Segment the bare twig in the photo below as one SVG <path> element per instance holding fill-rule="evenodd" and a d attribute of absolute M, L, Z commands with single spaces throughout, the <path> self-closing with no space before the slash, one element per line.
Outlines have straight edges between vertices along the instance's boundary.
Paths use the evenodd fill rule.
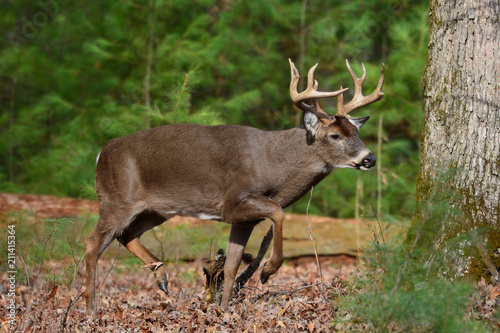
<path fill-rule="evenodd" d="M 320 281 L 322 284 L 323 280 L 322 271 L 320 266 L 318 253 L 316 243 L 314 240 L 311 226 L 309 218 L 309 209 L 313 194 L 313 191 L 314 187 L 311 187 L 310 197 L 308 203 L 306 210 L 306 218 L 308 226 L 308 235 L 309 239 L 313 244 L 315 255 L 317 265 L 319 273 Z"/>
<path fill-rule="evenodd" d="M 370 201 L 370 205 L 373 211 L 376 218 L 377 223 L 379 228 L 381 237 L 384 245 L 385 245 L 385 241 L 383 233 L 383 229 L 382 229 L 378 214 L 375 210 L 371 202 Z"/>
<path fill-rule="evenodd" d="M 9 120 L 9 124 L 10 128 L 13 128 L 16 119 L 15 115 L 15 111 L 16 91 L 18 81 L 17 77 L 12 78 L 11 90 L 10 101 Z M 8 176 L 9 181 L 14 182 L 14 178 L 15 174 L 14 169 L 14 165 L 15 145 L 14 140 L 8 140 L 9 144 L 8 145 L 8 154 L 9 158 L 7 159 L 8 167 Z"/>
<path fill-rule="evenodd" d="M 382 140 L 383 118 L 383 114 L 381 114 L 379 120 L 378 127 L 377 150 L 377 178 L 377 216 L 380 216 L 382 213 Z"/>
<path fill-rule="evenodd" d="M 361 207 L 360 202 L 362 200 L 363 196 L 363 183 L 362 178 L 358 176 L 357 179 L 356 191 L 355 206 L 355 219 L 359 221 L 362 214 L 360 214 Z M 359 223 L 356 223 L 356 229 L 355 227 L 356 235 L 356 253 L 359 259 L 361 265 L 360 253 L 361 251 L 360 238 L 360 228 Z"/>
<path fill-rule="evenodd" d="M 320 287 L 324 285 L 324 283 L 323 282 L 319 282 L 314 284 L 303 286 L 304 287 L 299 287 L 291 290 L 281 291 L 270 292 L 266 292 L 258 296 L 258 297 L 262 297 L 265 294 L 269 294 L 270 296 L 274 296 L 289 295 L 298 292 L 302 290 L 311 288 L 316 287 Z M 275 288 L 278 285 L 274 285 Z"/>
<path fill-rule="evenodd" d="M 307 0 L 302 0 L 300 24 L 300 28 L 299 51 L 299 69 L 301 73 L 304 72 L 304 68 L 306 43 L 306 35 L 307 29 L 306 24 Z M 295 119 L 296 126 L 300 126 L 301 117 L 301 113 L 299 109 L 297 109 Z M 299 84 L 302 91 L 304 87 L 304 80 Z"/>
<path fill-rule="evenodd" d="M 65 331 L 67 324 L 67 320 L 69 312 L 72 306 L 77 303 L 80 298 L 82 297 L 85 292 L 81 292 L 74 300 L 72 296 L 70 300 L 71 301 L 69 301 L 62 319 L 61 322 L 61 324 L 59 332 L 62 333 Z"/>
<path fill-rule="evenodd" d="M 66 235 L 67 240 L 69 245 L 70 245 L 71 251 L 73 257 L 74 263 L 74 269 L 72 283 L 71 290 L 73 290 L 75 285 L 77 272 L 82 262 L 85 257 L 85 252 L 81 259 L 77 260 L 76 256 L 75 255 L 73 247 L 71 244 L 69 237 Z"/>
<path fill-rule="evenodd" d="M 306 210 L 306 218 L 308 225 L 308 235 L 310 240 L 313 244 L 315 255 L 317 265 L 320 279 L 320 281 L 317 285 L 319 290 L 325 301 L 326 302 L 328 303 L 328 299 L 323 289 L 323 277 L 321 267 L 319 262 L 319 258 L 316 243 L 314 240 L 311 226 L 309 218 L 309 209 L 313 194 L 313 191 L 314 187 L 311 187 L 310 197 L 308 203 Z"/>
<path fill-rule="evenodd" d="M 101 283 L 97 289 L 98 290 L 100 290 L 102 286 L 103 286 L 107 278 L 111 271 L 114 267 L 116 261 L 118 257 L 118 253 L 119 253 L 118 251 L 113 259 L 110 269 L 107 272 Z M 121 243 L 119 246 L 119 251 L 121 248 Z"/>
<path fill-rule="evenodd" d="M 155 229 L 151 229 L 153 236 L 158 243 L 160 247 L 160 256 L 161 260 L 164 260 L 165 256 L 164 244 L 160 238 L 158 236 L 155 231 Z"/>
<path fill-rule="evenodd" d="M 47 244 L 48 242 L 51 238 L 57 229 L 57 228 L 55 225 L 54 228 L 50 234 L 45 240 L 44 244 L 41 258 L 40 263 L 39 270 L 37 276 L 38 278 L 41 274 L 43 266 L 44 258 L 45 253 Z"/>
<path fill-rule="evenodd" d="M 379 242 L 376 230 L 368 223 L 363 215 L 360 216 L 361 220 L 371 231 L 373 235 L 374 242 L 378 245 L 380 245 L 380 242 Z"/>

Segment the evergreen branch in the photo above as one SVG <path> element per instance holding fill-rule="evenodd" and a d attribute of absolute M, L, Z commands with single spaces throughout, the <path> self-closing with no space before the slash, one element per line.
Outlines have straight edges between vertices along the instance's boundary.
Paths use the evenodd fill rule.
<path fill-rule="evenodd" d="M 175 110 L 174 123 L 177 123 L 177 119 L 179 108 L 180 102 L 182 98 L 183 93 L 186 88 L 189 76 L 189 73 L 186 73 L 184 82 L 182 86 L 181 90 L 177 97 L 176 105 L 175 106 Z"/>

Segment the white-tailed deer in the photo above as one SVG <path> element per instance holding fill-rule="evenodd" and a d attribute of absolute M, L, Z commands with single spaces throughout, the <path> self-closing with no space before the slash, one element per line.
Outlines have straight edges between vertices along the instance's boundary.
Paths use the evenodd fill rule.
<path fill-rule="evenodd" d="M 347 67 L 354 82 L 354 98 L 344 105 L 342 95 L 348 88 L 332 92 L 317 92 L 318 84 L 313 78 L 316 65 L 308 72 L 307 89 L 301 93 L 297 93 L 299 73 L 290 59 L 291 74 L 290 95 L 295 105 L 303 111 L 304 127 L 280 131 L 263 131 L 252 127 L 223 125 L 211 126 L 176 124 L 154 128 L 109 141 L 102 150 L 98 159 L 96 174 L 96 187 L 100 203 L 100 215 L 96 228 L 86 241 L 87 299 L 87 312 L 92 315 L 96 310 L 96 269 L 99 256 L 115 238 L 154 271 L 159 288 L 167 293 L 168 273 L 163 263 L 142 245 L 139 238 L 143 233 L 176 215 L 223 221 L 231 224 L 224 274 L 222 308 L 226 308 L 230 300 L 237 272 L 246 243 L 255 225 L 268 217 L 273 223 L 273 251 L 261 274 L 262 284 L 278 270 L 283 262 L 282 239 L 283 209 L 296 201 L 323 179 L 335 168 L 354 168 L 360 170 L 370 170 L 375 164 L 376 158 L 358 137 L 358 130 L 370 117 L 355 118 L 348 115 L 352 110 L 379 100 L 383 97 L 384 65 L 382 67 L 379 81 L 374 93 L 363 97 L 362 86 L 367 73 L 363 65 L 363 77 L 357 78 L 347 62 Z M 330 116 L 321 109 L 318 99 L 338 96 L 338 113 Z"/>

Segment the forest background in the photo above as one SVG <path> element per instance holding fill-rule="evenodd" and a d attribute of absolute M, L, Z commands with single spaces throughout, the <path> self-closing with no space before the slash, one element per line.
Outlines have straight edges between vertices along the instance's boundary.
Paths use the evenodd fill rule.
<path fill-rule="evenodd" d="M 371 232 L 369 220 L 380 221 L 371 242 L 365 249 L 356 276 L 345 276 L 324 284 L 333 302 L 321 302 L 323 311 L 300 310 L 315 294 L 305 289 L 302 299 L 294 292 L 277 301 L 272 295 L 252 304 L 251 312 L 243 305 L 234 324 L 240 332 L 252 326 L 273 330 L 274 311 L 261 316 L 263 308 L 292 309 L 282 319 L 290 325 L 321 325 L 341 331 L 472 332 L 497 331 L 500 326 L 500 299 L 499 284 L 469 277 L 448 280 L 447 250 L 425 252 L 426 244 L 448 245 L 463 257 L 466 243 L 478 260 L 488 261 L 489 252 L 498 261 L 498 250 L 487 252 L 479 240 L 481 233 L 450 234 L 450 240 L 442 243 L 442 221 L 449 221 L 447 191 L 425 204 L 413 222 L 414 241 L 400 225 L 409 225 L 415 210 L 415 196 L 424 119 L 424 100 L 422 83 L 428 50 L 429 1 L 389 0 L 316 1 L 254 0 L 128 0 L 89 2 L 65 0 L 0 1 L 0 133 L 0 192 L 47 194 L 64 197 L 96 199 L 94 181 L 96 157 L 107 141 L 144 129 L 172 123 L 225 124 L 249 125 L 265 130 L 282 130 L 302 125 L 302 117 L 289 98 L 290 71 L 288 58 L 295 62 L 303 79 L 312 65 L 319 63 L 315 76 L 323 92 L 349 86 L 346 101 L 353 95 L 353 83 L 344 63 L 347 58 L 359 77 L 364 63 L 368 72 L 364 87 L 366 94 L 375 89 L 383 62 L 386 69 L 383 100 L 355 112 L 354 116 L 372 116 L 360 132 L 360 137 L 377 156 L 377 167 L 371 173 L 345 169 L 334 171 L 316 187 L 309 207 L 309 195 L 289 208 L 289 212 L 317 214 L 339 218 L 364 217 Z M 83 240 L 97 220 L 97 215 L 39 221 L 37 215 L 9 213 L 0 222 L 16 228 L 17 259 L 24 264 L 16 279 L 20 287 L 31 286 L 18 300 L 21 328 L 47 327 L 47 322 L 63 331 L 69 321 L 71 325 L 85 325 L 82 291 L 84 276 L 79 264 L 84 256 Z M 116 272 L 135 271 L 107 281 L 101 299 L 117 298 L 120 302 L 101 306 L 104 316 L 119 314 L 109 325 L 138 327 L 137 322 L 124 323 L 123 318 L 155 318 L 147 326 L 152 330 L 190 325 L 215 326 L 227 323 L 198 302 L 201 312 L 197 322 L 188 310 L 180 313 L 189 317 L 173 319 L 174 309 L 187 307 L 183 288 L 198 290 L 202 283 L 197 273 L 187 274 L 188 280 L 178 279 L 172 309 L 150 301 L 139 307 L 134 301 L 142 291 L 162 300 L 140 277 L 137 261 L 125 261 Z M 192 231 L 179 226 L 177 233 L 156 236 L 177 240 L 189 248 L 184 239 L 194 240 L 196 249 L 211 249 L 213 237 L 203 237 L 210 245 L 203 245 Z M 321 101 L 326 112 L 335 113 L 335 98 Z M 116 285 L 135 285 L 130 293 L 114 294 Z M 168 262 L 180 276 L 179 267 L 191 269 L 173 259 Z M 286 264 L 281 270 L 288 282 L 275 283 L 292 287 Z M 459 13 L 474 4 L 452 3 Z M 446 1 L 430 3 L 437 14 Z M 304 265 L 309 281 L 315 280 L 313 270 Z M 495 2 L 491 2 L 491 17 L 496 13 Z M 299 322 L 289 313 L 300 313 Z M 30 306 L 41 299 L 44 306 Z M 304 311 L 319 317 L 303 317 Z M 167 316 L 155 314 L 159 307 Z M 341 270 L 329 265 L 335 275 Z M 468 20 L 477 11 L 470 9 Z M 53 297 L 59 287 L 60 298 Z M 429 261 L 438 269 L 429 269 Z M 435 58 L 429 65 L 440 64 Z"/>
<path fill-rule="evenodd" d="M 2 1 L 0 26 L 4 36 L 0 44 L 0 192 L 47 194 L 95 199 L 94 182 L 96 156 L 108 140 L 148 128 L 172 123 L 229 124 L 249 125 L 266 130 L 280 130 L 302 125 L 302 118 L 290 100 L 288 89 L 290 77 L 288 57 L 295 62 L 303 78 L 312 65 L 320 63 L 315 75 L 321 90 L 337 90 L 340 85 L 351 87 L 347 100 L 352 96 L 352 81 L 345 66 L 346 58 L 360 77 L 362 61 L 368 69 L 365 92 L 371 92 L 377 83 L 381 64 L 386 65 L 385 99 L 357 112 L 356 116 L 371 116 L 370 121 L 361 129 L 360 137 L 378 157 L 379 171 L 364 173 L 354 170 L 335 171 L 314 190 L 310 213 L 338 217 L 371 214 L 376 206 L 379 214 L 410 220 L 414 210 L 423 113 L 423 97 L 421 84 L 427 53 L 428 1 L 390 0 L 314 1 L 255 0 L 185 1 L 105 1 L 95 2 L 43 0 L 39 1 Z M 335 113 L 336 99 L 321 101 L 326 112 Z M 294 212 L 305 213 L 308 197 L 291 207 Z"/>

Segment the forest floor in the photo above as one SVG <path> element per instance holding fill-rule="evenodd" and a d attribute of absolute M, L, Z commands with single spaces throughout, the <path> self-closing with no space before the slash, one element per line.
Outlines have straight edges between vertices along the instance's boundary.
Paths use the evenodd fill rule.
<path fill-rule="evenodd" d="M 204 279 L 202 273 L 202 263 L 198 261 L 180 264 L 170 268 L 169 296 L 159 290 L 148 270 L 128 267 L 107 260 L 100 263 L 101 277 L 106 276 L 98 293 L 98 313 L 96 317 L 89 317 L 85 315 L 84 284 L 84 274 L 79 272 L 73 286 L 53 285 L 47 282 L 37 283 L 31 288 L 19 286 L 16 303 L 19 307 L 15 330 L 21 332 L 58 332 L 65 328 L 69 332 L 278 332 L 328 332 L 335 330 L 332 321 L 336 311 L 335 298 L 346 291 L 342 279 L 356 270 L 354 263 L 335 268 L 326 261 L 322 262 L 323 283 L 319 284 L 318 270 L 314 261 L 291 261 L 285 266 L 265 285 L 261 285 L 254 277 L 231 303 L 227 311 L 221 311 L 219 306 L 204 302 Z M 2 323 L 3 331 L 8 332 L 9 325 Z M 4 312 L 2 320 L 7 319 Z"/>
<path fill-rule="evenodd" d="M 259 280 L 260 269 L 232 301 L 227 311 L 221 311 L 219 306 L 204 302 L 205 280 L 202 269 L 211 263 L 201 259 L 178 260 L 166 263 L 170 274 L 169 295 L 159 290 L 149 269 L 141 269 L 141 264 L 136 260 L 126 260 L 127 251 L 118 246 L 114 253 L 103 258 L 99 263 L 98 313 L 95 318 L 85 315 L 85 273 L 83 256 L 56 260 L 50 259 L 29 268 L 26 264 L 17 278 L 23 279 L 24 283 L 16 283 L 15 298 L 5 297 L 9 291 L 9 276 L 2 266 L 1 275 L 1 331 L 38 332 L 197 332 L 327 332 L 343 328 L 333 323 L 333 316 L 340 316 L 334 300 L 347 292 L 343 281 L 357 273 L 356 258 L 351 254 L 319 255 L 319 268 L 315 256 L 308 254 L 298 256 L 296 251 L 293 258 L 289 258 L 278 272 L 263 286 Z M 48 218 L 68 217 L 97 212 L 99 206 L 94 201 L 31 195 L 0 194 L 0 214 L 15 211 L 28 211 L 34 220 L 39 221 Z M 7 306 L 11 300 L 16 304 L 15 325 L 10 325 Z M 70 276 L 64 284 L 56 275 L 62 272 Z M 305 222 L 300 216 L 292 215 L 292 220 Z M 319 225 L 325 225 L 323 219 L 311 219 Z M 29 284 L 24 277 L 29 275 Z M 287 226 L 293 228 L 293 221 Z"/>
<path fill-rule="evenodd" d="M 415 325 L 388 321 L 379 329 L 368 319 L 347 310 L 345 302 L 367 291 L 355 281 L 362 277 L 380 284 L 381 274 L 389 274 L 384 267 L 374 271 L 378 277 L 372 276 L 356 258 L 357 251 L 368 238 L 375 237 L 376 229 L 382 231 L 385 226 L 372 222 L 287 214 L 284 231 L 284 253 L 289 256 L 278 272 L 264 285 L 259 282 L 260 268 L 231 302 L 224 312 L 218 305 L 205 302 L 205 279 L 202 267 L 209 267 L 217 247 L 222 247 L 227 236 L 227 226 L 223 223 L 210 223 L 187 219 L 173 219 L 169 227 L 145 234 L 142 241 L 156 253 L 161 253 L 161 258 L 175 258 L 165 262 L 170 275 L 168 296 L 160 291 L 150 270 L 145 268 L 123 248 L 116 244 L 106 251 L 99 262 L 97 303 L 98 309 L 96 316 L 87 316 L 85 310 L 85 271 L 83 242 L 97 222 L 98 202 L 45 196 L 5 194 L 0 193 L 0 243 L 6 255 L 0 253 L 0 332 L 194 332 L 370 332 L 374 331 L 425 332 L 434 324 L 423 319 Z M 494 332 L 500 328 L 500 316 L 496 314 L 500 301 L 499 287 L 482 280 L 475 283 L 477 290 L 470 298 L 467 310 L 463 315 L 470 319 L 485 322 Z M 10 274 L 11 265 L 7 241 L 11 230 L 15 230 L 15 275 Z M 307 221 L 311 224 L 319 254 L 319 267 L 306 231 Z M 255 231 L 256 237 L 248 252 L 254 253 L 268 228 L 265 226 Z M 170 249 L 162 243 L 173 243 Z M 380 305 L 367 302 L 375 308 Z M 355 303 L 362 308 L 367 304 Z"/>
<path fill-rule="evenodd" d="M 158 289 L 149 270 L 132 267 L 104 259 L 99 265 L 101 284 L 98 293 L 98 313 L 96 317 L 89 317 L 85 315 L 84 284 L 84 269 L 79 266 L 74 283 L 70 285 L 55 285 L 47 281 L 33 281 L 33 286 L 18 286 L 15 300 L 17 308 L 16 326 L 7 324 L 6 310 L 2 310 L 2 331 L 37 332 L 209 332 L 327 332 L 336 330 L 332 321 L 336 311 L 335 298 L 347 292 L 342 280 L 356 271 L 355 263 L 348 261 L 336 267 L 331 257 L 321 261 L 323 281 L 320 285 L 316 263 L 312 260 L 290 260 L 265 286 L 259 283 L 256 275 L 231 303 L 227 311 L 221 311 L 219 306 L 204 302 L 204 288 L 205 280 L 202 273 L 202 261 L 196 261 L 170 266 L 170 294 L 166 295 Z M 343 326 L 336 326 L 339 331 Z"/>

